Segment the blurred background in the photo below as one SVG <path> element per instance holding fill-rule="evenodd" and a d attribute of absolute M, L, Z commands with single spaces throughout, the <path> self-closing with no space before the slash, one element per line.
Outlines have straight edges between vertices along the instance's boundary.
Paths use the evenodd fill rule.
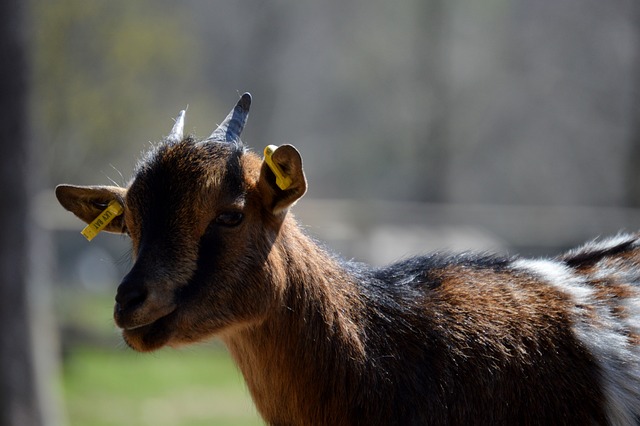
<path fill-rule="evenodd" d="M 116 286 L 130 266 L 128 239 L 103 233 L 89 244 L 79 233 L 83 225 L 54 201 L 53 189 L 57 183 L 126 185 L 139 154 L 168 133 L 179 110 L 188 107 L 186 131 L 207 137 L 245 90 L 253 94 L 253 106 L 242 140 L 259 153 L 266 144 L 293 143 L 303 155 L 310 191 L 293 210 L 309 231 L 343 256 L 380 265 L 408 255 L 435 250 L 478 250 L 546 257 L 597 236 L 640 229 L 640 3 L 629 0 L 394 0 L 263 1 L 73 0 L 1 0 L 0 5 L 0 113 L 3 119 L 0 129 L 0 325 L 0 425 L 158 425 L 261 424 L 239 374 L 218 343 L 139 356 L 124 348 L 112 323 L 111 312 Z"/>

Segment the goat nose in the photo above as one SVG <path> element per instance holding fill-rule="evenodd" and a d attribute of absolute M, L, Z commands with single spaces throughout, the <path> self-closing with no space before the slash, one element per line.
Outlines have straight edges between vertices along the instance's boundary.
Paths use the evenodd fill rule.
<path fill-rule="evenodd" d="M 142 304 L 145 300 L 147 296 L 147 291 L 141 286 L 132 285 L 128 284 L 126 286 L 123 282 L 118 288 L 117 293 L 115 298 L 117 305 L 117 309 L 122 311 L 134 308 Z"/>

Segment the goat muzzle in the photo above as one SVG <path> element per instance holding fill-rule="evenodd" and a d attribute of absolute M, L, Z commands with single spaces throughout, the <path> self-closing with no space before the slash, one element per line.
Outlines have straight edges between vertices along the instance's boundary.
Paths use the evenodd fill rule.
<path fill-rule="evenodd" d="M 132 279 L 131 274 L 128 274 L 118 288 L 115 299 L 114 314 L 114 319 L 117 326 L 126 330 L 130 330 L 148 325 L 173 312 L 176 308 L 173 292 L 162 288 L 152 288 L 143 282 Z"/>

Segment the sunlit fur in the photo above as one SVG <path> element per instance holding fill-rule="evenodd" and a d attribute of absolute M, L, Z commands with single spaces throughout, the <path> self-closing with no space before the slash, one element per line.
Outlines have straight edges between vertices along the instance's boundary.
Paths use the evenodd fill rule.
<path fill-rule="evenodd" d="M 440 253 L 411 258 L 380 269 L 345 261 L 329 253 L 300 229 L 288 208 L 303 194 L 307 184 L 292 149 L 281 165 L 294 174 L 293 190 L 278 190 L 273 175 L 258 156 L 232 144 L 204 143 L 188 138 L 180 142 L 160 144 L 142 160 L 123 199 L 125 206 L 124 229 L 132 238 L 136 262 L 118 289 L 115 318 L 128 345 L 137 351 L 151 351 L 167 345 L 177 346 L 217 336 L 225 343 L 241 371 L 261 416 L 272 425 L 640 425 L 640 240 L 634 234 L 591 243 L 557 258 L 533 260 L 485 255 Z M 245 216 L 236 223 L 237 212 Z"/>

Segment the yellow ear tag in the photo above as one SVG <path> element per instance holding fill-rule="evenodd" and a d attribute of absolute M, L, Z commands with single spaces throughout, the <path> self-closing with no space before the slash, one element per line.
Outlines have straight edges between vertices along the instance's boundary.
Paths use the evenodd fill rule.
<path fill-rule="evenodd" d="M 95 219 L 81 231 L 81 233 L 89 242 L 110 223 L 116 217 L 122 214 L 124 210 L 121 204 L 116 200 L 112 200 L 108 205 L 106 209 L 101 212 L 99 216 Z"/>
<path fill-rule="evenodd" d="M 264 159 L 267 164 L 276 176 L 276 184 L 280 189 L 285 190 L 292 184 L 292 179 L 284 173 L 278 165 L 272 160 L 272 156 L 275 151 L 278 147 L 274 145 L 268 145 L 264 150 Z"/>

